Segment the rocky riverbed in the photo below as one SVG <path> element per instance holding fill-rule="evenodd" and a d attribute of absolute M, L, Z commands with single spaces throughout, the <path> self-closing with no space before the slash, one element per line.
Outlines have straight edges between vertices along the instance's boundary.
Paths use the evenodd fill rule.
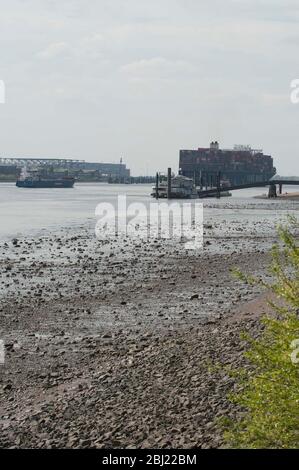
<path fill-rule="evenodd" d="M 3 241 L 0 245 L 1 283 L 0 288 L 0 338 L 6 342 L 5 364 L 0 367 L 0 446 L 21 448 L 102 447 L 219 447 L 223 445 L 221 433 L 214 423 L 218 417 L 236 413 L 226 396 L 233 386 L 232 380 L 225 372 L 215 371 L 211 364 L 241 364 L 244 346 L 239 333 L 245 329 L 257 334 L 259 327 L 258 318 L 265 305 L 263 294 L 255 287 L 244 285 L 232 277 L 229 270 L 235 266 L 264 277 L 269 260 L 269 248 L 275 239 L 274 226 L 270 230 L 261 222 L 249 224 L 232 221 L 226 226 L 220 221 L 205 225 L 204 250 L 187 252 L 180 241 L 97 240 L 89 228 L 66 229 L 57 234 Z"/>

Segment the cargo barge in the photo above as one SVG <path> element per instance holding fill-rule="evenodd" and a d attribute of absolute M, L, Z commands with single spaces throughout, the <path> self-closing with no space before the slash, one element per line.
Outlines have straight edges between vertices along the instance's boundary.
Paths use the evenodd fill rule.
<path fill-rule="evenodd" d="M 22 188 L 72 188 L 75 182 L 75 178 L 68 176 L 59 177 L 55 177 L 36 175 L 30 175 L 23 173 L 16 183 L 16 186 Z"/>

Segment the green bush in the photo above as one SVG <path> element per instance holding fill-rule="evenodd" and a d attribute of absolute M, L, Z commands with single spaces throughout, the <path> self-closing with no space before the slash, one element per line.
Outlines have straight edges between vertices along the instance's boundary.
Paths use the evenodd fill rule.
<path fill-rule="evenodd" d="M 245 354 L 251 367 L 237 372 L 238 380 L 238 391 L 231 394 L 230 399 L 245 411 L 237 421 L 226 421 L 224 437 L 227 447 L 242 448 L 299 448 L 299 362 L 299 353 L 293 348 L 299 348 L 299 247 L 296 235 L 299 223 L 294 219 L 290 219 L 290 223 L 285 227 L 278 227 L 280 243 L 275 245 L 272 250 L 272 264 L 270 270 L 273 277 L 273 283 L 266 283 L 237 272 L 238 277 L 250 283 L 259 283 L 275 294 L 276 301 L 271 303 L 273 310 L 273 315 L 262 319 L 264 326 L 258 340 L 246 336 L 249 343 L 249 349 Z"/>

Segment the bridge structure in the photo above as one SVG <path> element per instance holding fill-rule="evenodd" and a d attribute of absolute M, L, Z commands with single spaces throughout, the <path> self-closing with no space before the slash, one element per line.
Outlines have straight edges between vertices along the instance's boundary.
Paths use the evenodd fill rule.
<path fill-rule="evenodd" d="M 216 186 L 212 188 L 205 188 L 207 189 L 199 188 L 198 191 L 198 196 L 201 198 L 210 197 L 208 196 L 216 194 L 219 199 L 221 196 L 221 192 L 252 188 L 259 187 L 265 187 L 269 186 L 269 197 L 276 197 L 276 187 L 278 186 L 279 190 L 279 194 L 282 194 L 282 189 L 284 185 L 299 185 L 299 177 L 287 177 L 275 176 L 269 180 L 266 181 L 249 183 L 237 185 L 224 185 L 226 186 L 220 184 L 220 174 L 218 174 L 217 179 Z"/>
<path fill-rule="evenodd" d="M 23 167 L 25 166 L 32 167 L 36 165 L 39 166 L 59 166 L 63 165 L 65 167 L 73 167 L 79 164 L 85 163 L 85 160 L 79 160 L 67 158 L 20 158 L 0 157 L 0 165 L 10 165 L 18 167 Z"/>

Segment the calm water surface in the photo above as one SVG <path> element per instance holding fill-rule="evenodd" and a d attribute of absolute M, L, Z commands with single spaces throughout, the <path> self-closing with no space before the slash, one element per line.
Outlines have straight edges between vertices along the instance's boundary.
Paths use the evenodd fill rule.
<path fill-rule="evenodd" d="M 92 224 L 95 219 L 94 212 L 98 203 L 105 202 L 116 203 L 118 194 L 126 194 L 128 203 L 133 202 L 142 202 L 146 204 L 154 200 L 150 199 L 151 185 L 122 185 L 96 184 L 92 183 L 86 184 L 77 184 L 71 189 L 38 189 L 18 188 L 12 183 L 0 183 L 0 239 L 4 239 L 21 236 L 40 234 L 58 230 L 62 227 L 70 227 L 85 224 Z M 228 221 L 233 219 L 260 220 L 279 218 L 286 212 L 299 209 L 299 202 L 288 202 L 261 200 L 252 198 L 266 192 L 266 188 L 254 188 L 244 190 L 234 191 L 232 197 L 218 200 L 212 198 L 203 200 L 205 221 L 224 219 Z M 284 191 L 291 192 L 299 188 L 284 187 Z"/>

